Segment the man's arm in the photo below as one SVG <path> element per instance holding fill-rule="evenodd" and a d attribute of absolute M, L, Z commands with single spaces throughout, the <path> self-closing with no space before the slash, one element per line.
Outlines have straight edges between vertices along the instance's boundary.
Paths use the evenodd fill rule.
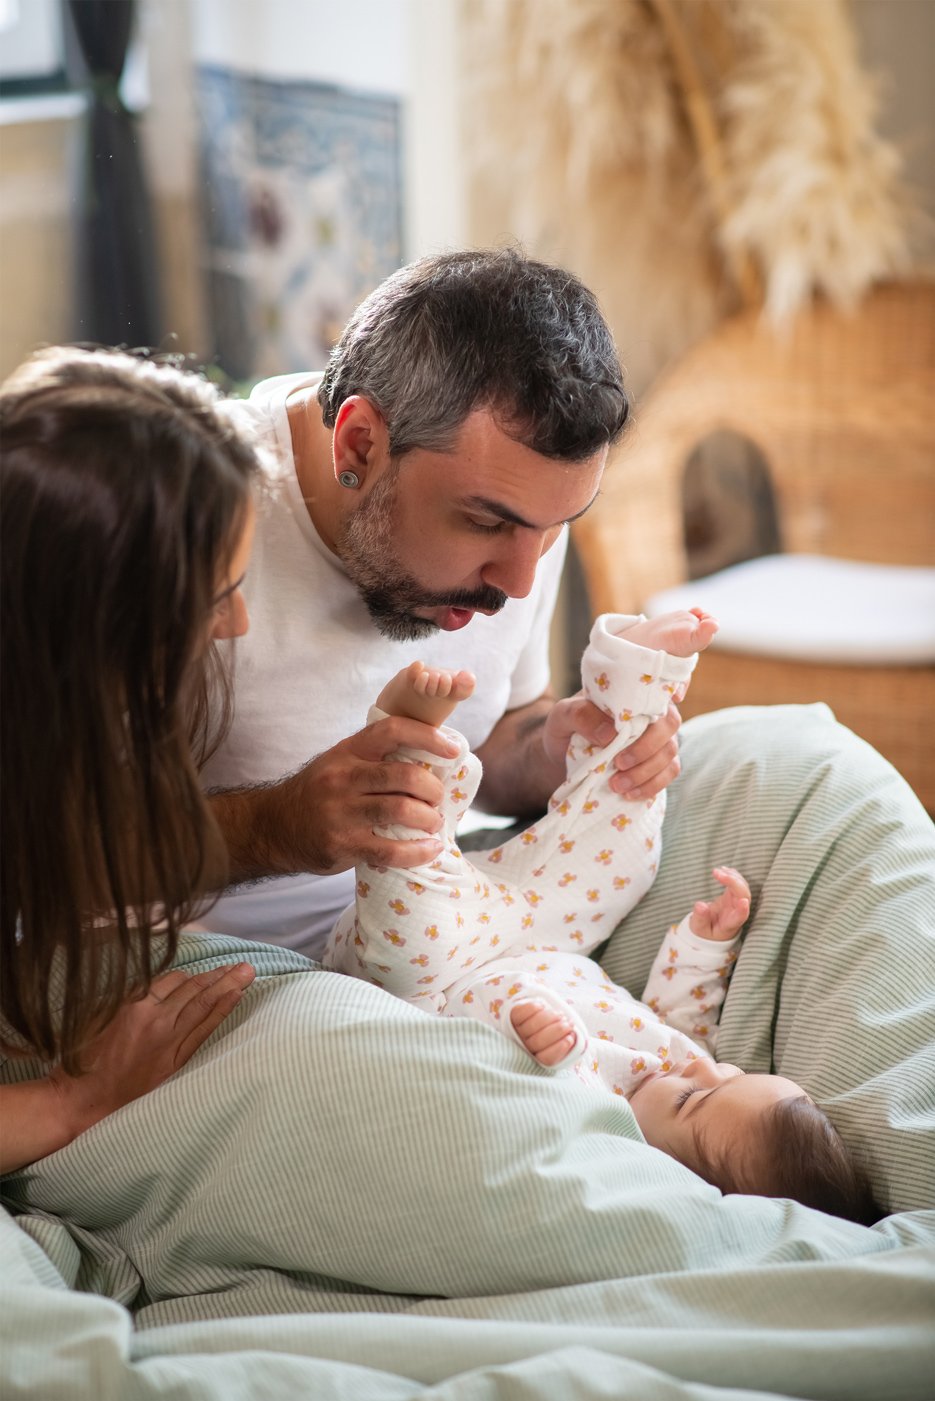
<path fill-rule="evenodd" d="M 477 753 L 485 769 L 476 804 L 484 811 L 519 817 L 535 816 L 546 808 L 549 797 L 565 778 L 565 754 L 571 734 L 578 732 L 600 747 L 610 743 L 616 733 L 613 723 L 607 715 L 581 695 L 559 701 L 547 693 L 534 702 L 505 713 Z M 681 771 L 676 736 L 681 720 L 677 708 L 671 704 L 667 714 L 651 724 L 634 744 L 617 755 L 611 787 L 620 795 L 629 799 L 653 797 L 667 787 Z"/>
<path fill-rule="evenodd" d="M 443 825 L 437 806 L 443 796 L 439 779 L 420 766 L 391 758 L 403 745 L 450 759 L 458 748 L 437 729 L 406 717 L 389 717 L 365 728 L 279 782 L 210 794 L 212 809 L 225 838 L 230 861 L 229 880 L 234 883 L 299 873 L 328 874 L 344 870 L 358 863 L 411 867 L 436 858 L 443 846 L 435 835 Z M 423 840 L 393 840 L 375 835 L 374 829 L 400 825 L 427 833 Z"/>

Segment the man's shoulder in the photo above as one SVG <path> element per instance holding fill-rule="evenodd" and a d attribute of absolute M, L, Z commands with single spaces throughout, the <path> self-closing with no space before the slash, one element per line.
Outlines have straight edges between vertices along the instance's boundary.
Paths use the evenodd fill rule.
<path fill-rule="evenodd" d="M 308 388 L 317 389 L 323 377 L 323 370 L 308 370 L 265 378 L 254 385 L 245 403 L 253 409 L 270 413 L 284 408 L 289 395 L 298 390 Z"/>

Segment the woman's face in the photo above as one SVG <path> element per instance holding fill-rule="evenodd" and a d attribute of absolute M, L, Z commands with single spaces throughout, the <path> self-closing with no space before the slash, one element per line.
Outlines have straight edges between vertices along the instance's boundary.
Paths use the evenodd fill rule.
<path fill-rule="evenodd" d="M 245 634 L 249 628 L 249 617 L 241 588 L 252 549 L 255 526 L 255 508 L 252 502 L 248 502 L 240 538 L 217 585 L 212 616 L 210 635 L 213 640 L 232 639 Z"/>

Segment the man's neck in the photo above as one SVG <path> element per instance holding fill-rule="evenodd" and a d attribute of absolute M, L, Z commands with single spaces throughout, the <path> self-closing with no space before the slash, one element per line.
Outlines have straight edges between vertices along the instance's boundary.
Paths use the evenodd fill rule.
<path fill-rule="evenodd" d="M 313 525 L 328 549 L 335 553 L 334 543 L 339 516 L 337 489 L 332 468 L 332 441 L 330 431 L 324 426 L 313 389 L 304 388 L 290 395 L 286 403 L 296 475 L 304 502 Z"/>

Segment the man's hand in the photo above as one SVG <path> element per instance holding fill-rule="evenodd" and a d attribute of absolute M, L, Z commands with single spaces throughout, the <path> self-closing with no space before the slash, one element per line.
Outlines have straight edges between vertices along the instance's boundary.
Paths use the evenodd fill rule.
<path fill-rule="evenodd" d="M 443 795 L 442 784 L 428 769 L 389 757 L 405 745 L 449 760 L 459 749 L 434 727 L 403 717 L 389 717 L 371 725 L 333 747 L 281 782 L 261 788 L 215 795 L 212 802 L 230 849 L 233 881 L 273 875 L 298 873 L 331 874 L 361 863 L 409 868 L 434 859 L 443 847 L 435 835 L 444 826 L 438 807 Z M 395 840 L 375 835 L 375 828 L 403 826 L 426 833 L 425 839 Z"/>
<path fill-rule="evenodd" d="M 638 740 L 617 755 L 615 761 L 616 772 L 610 780 L 612 790 L 626 799 L 651 799 L 665 789 L 680 773 L 680 762 L 676 735 L 682 721 L 676 705 L 671 704 L 666 714 L 650 724 Z M 616 733 L 614 724 L 607 714 L 581 694 L 553 705 L 543 728 L 543 747 L 551 764 L 562 762 L 572 734 L 579 733 L 600 748 L 610 743 Z"/>

